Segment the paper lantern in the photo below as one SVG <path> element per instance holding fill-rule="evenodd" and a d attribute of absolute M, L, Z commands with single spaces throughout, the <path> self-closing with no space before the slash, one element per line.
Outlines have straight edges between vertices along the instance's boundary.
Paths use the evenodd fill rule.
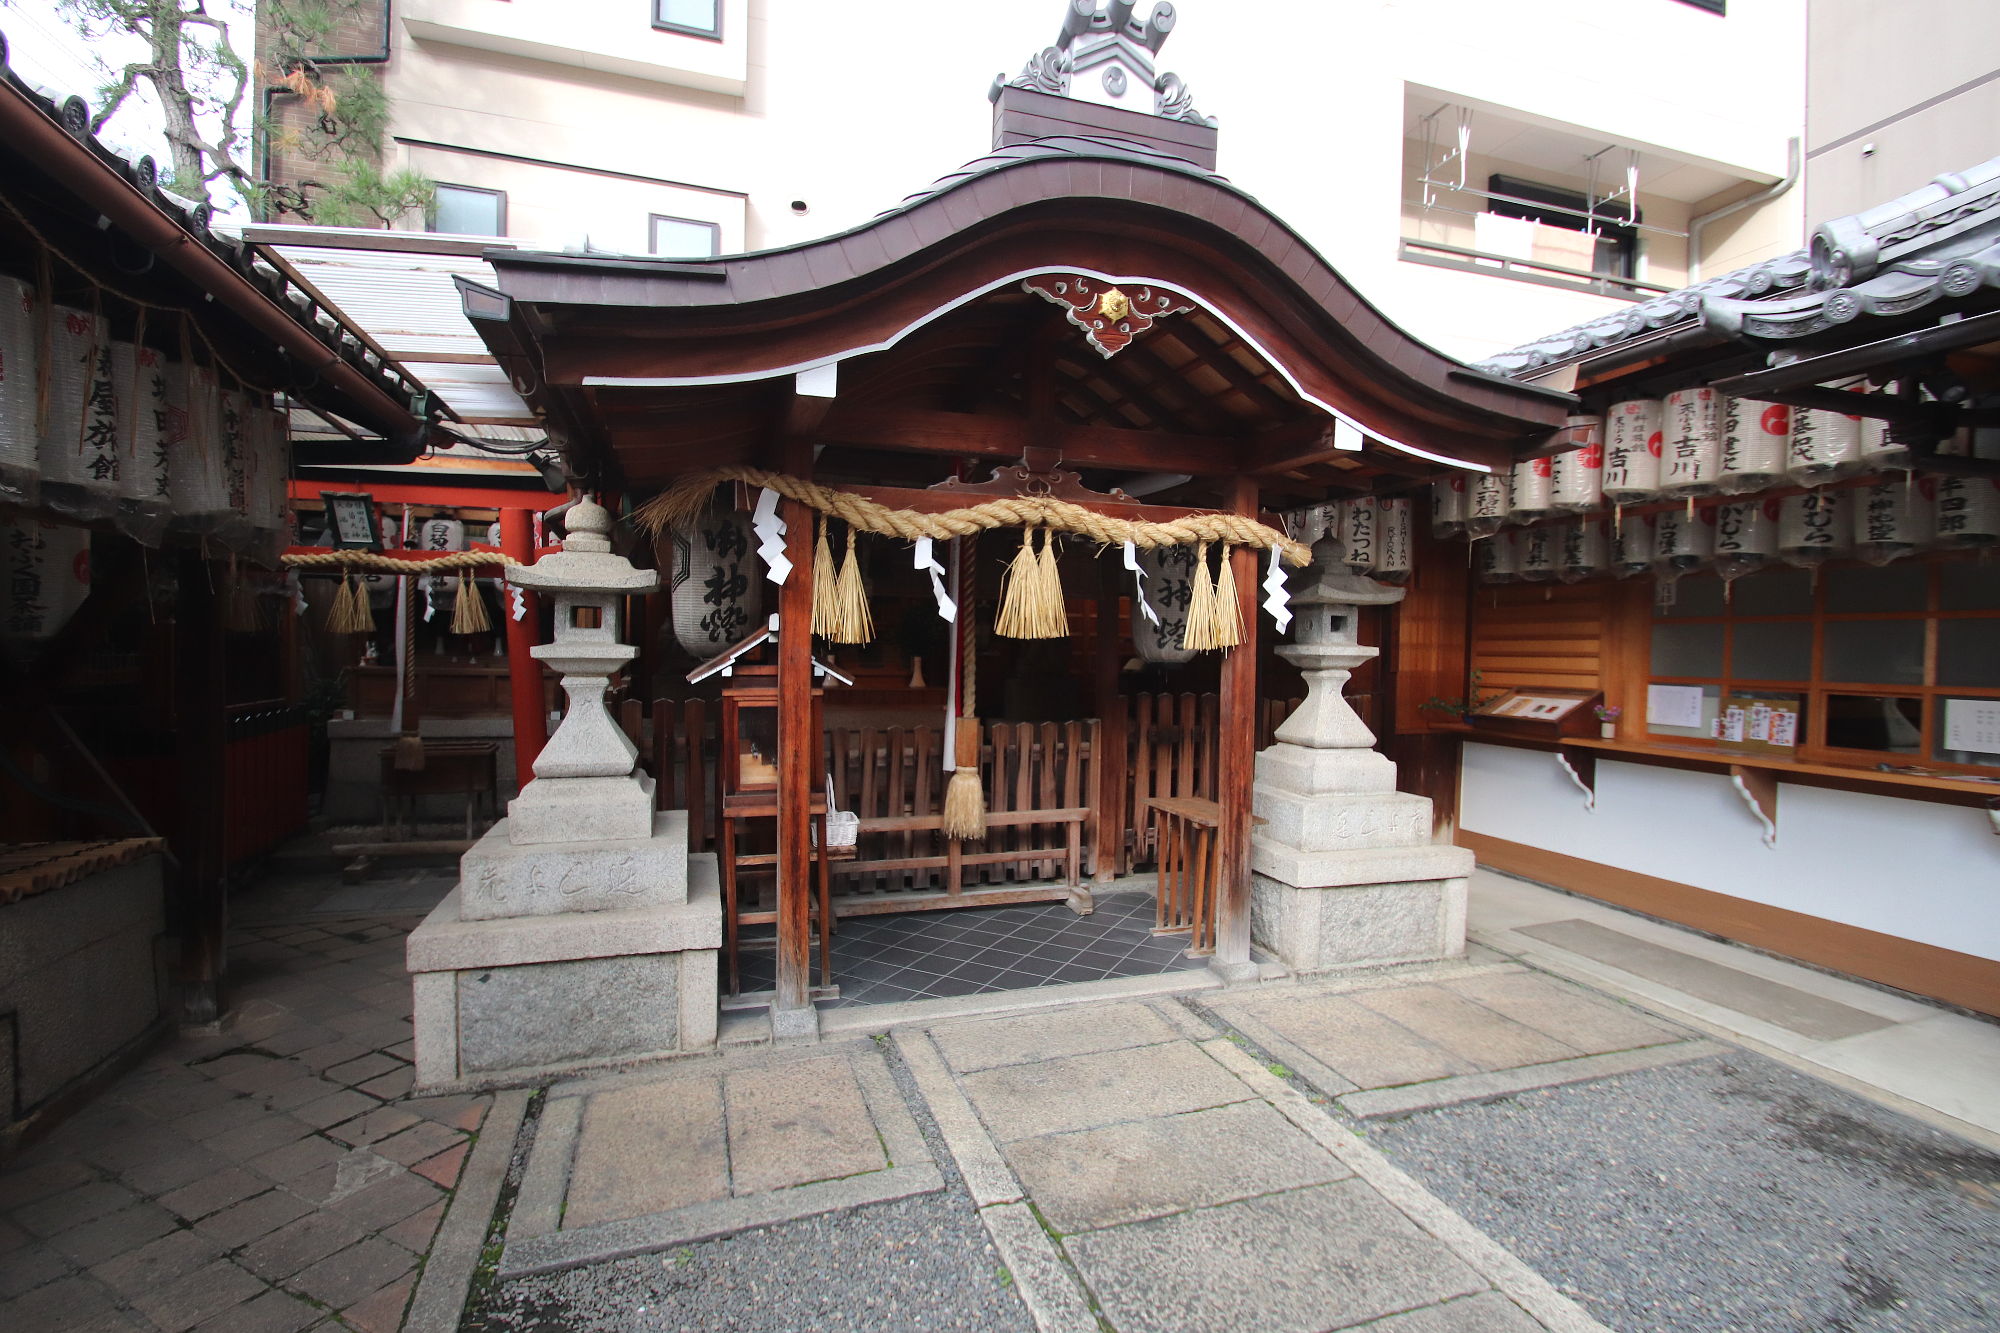
<path fill-rule="evenodd" d="M 1632 514 L 1621 516 L 1621 521 L 1616 524 L 1612 571 L 1621 579 L 1647 573 L 1652 567 L 1654 528 L 1653 518 L 1649 515 Z"/>
<path fill-rule="evenodd" d="M 1139 550 L 1137 561 L 1145 577 L 1141 580 L 1145 604 L 1151 608 L 1158 623 L 1146 616 L 1135 598 L 1132 608 L 1130 629 L 1136 652 L 1144 662 L 1171 665 L 1183 664 L 1196 656 L 1196 651 L 1182 646 L 1193 589 L 1196 555 L 1195 547 L 1173 546 Z"/>
<path fill-rule="evenodd" d="M 436 552 L 457 552 L 465 549 L 465 525 L 457 519 L 447 516 L 434 516 L 417 523 L 411 545 L 418 550 Z M 434 607 L 436 598 L 450 591 L 457 581 L 457 575 L 427 574 L 418 576 L 418 588 L 428 599 L 425 610 L 427 617 Z"/>
<path fill-rule="evenodd" d="M 1673 497 L 1704 496 L 1716 493 L 1721 466 L 1723 424 L 1720 395 L 1706 387 L 1677 390 L 1666 397 L 1665 430 L 1660 476 L 1662 493 Z"/>
<path fill-rule="evenodd" d="M 1516 523 L 1527 523 L 1546 517 L 1555 511 L 1553 473 L 1555 460 L 1549 456 L 1518 461 L 1512 468 L 1509 520 Z"/>
<path fill-rule="evenodd" d="M 0 274 L 0 500 L 25 507 L 33 506 L 39 495 L 38 433 L 36 428 L 38 344 L 35 295 L 32 287 Z"/>
<path fill-rule="evenodd" d="M 1341 503 L 1338 536 L 1342 562 L 1352 573 L 1366 575 L 1373 569 L 1379 556 L 1379 527 L 1377 505 L 1375 498 L 1366 496 L 1347 499 Z"/>
<path fill-rule="evenodd" d="M 693 657 L 704 660 L 738 643 L 765 623 L 763 597 L 766 583 L 756 557 L 750 516 L 740 511 L 709 511 L 691 525 L 669 529 L 673 566 L 669 582 L 672 629 L 677 643 Z"/>
<path fill-rule="evenodd" d="M 1602 492 L 1605 499 L 1617 505 L 1652 498 L 1658 492 L 1663 422 L 1662 404 L 1658 400 L 1644 399 L 1616 403 L 1606 419 L 1606 437 Z"/>
<path fill-rule="evenodd" d="M 1561 549 L 1558 561 L 1558 576 L 1563 583 L 1579 583 L 1604 572 L 1607 562 L 1609 519 L 1597 517 L 1582 517 L 1561 526 Z"/>
<path fill-rule="evenodd" d="M 1715 536 L 1715 511 L 1711 508 L 1696 508 L 1693 513 L 1677 508 L 1662 512 L 1655 516 L 1652 567 L 1657 576 L 1670 582 L 1708 562 L 1713 557 Z"/>
<path fill-rule="evenodd" d="M 229 512 L 226 529 L 239 535 L 249 527 L 249 493 L 252 423 L 250 416 L 251 403 L 247 394 L 240 390 L 224 390 L 219 396 L 218 418 L 224 483 L 227 492 Z"/>
<path fill-rule="evenodd" d="M 1594 509 L 1603 503 L 1604 418 L 1595 416 L 1572 416 L 1567 419 L 1566 432 L 1570 440 L 1579 446 L 1555 456 L 1553 497 L 1555 508 L 1578 513 Z"/>
<path fill-rule="evenodd" d="M 174 514 L 173 527 L 194 531 L 213 532 L 229 514 L 229 496 L 223 458 L 220 417 L 220 395 L 214 371 L 201 365 L 181 367 L 182 386 L 187 407 L 187 440 L 169 453 L 169 484 Z"/>
<path fill-rule="evenodd" d="M 1518 553 L 1516 545 L 1516 534 L 1512 531 L 1501 531 L 1472 543 L 1477 580 L 1484 585 L 1518 582 Z"/>
<path fill-rule="evenodd" d="M 1503 526 L 1511 509 L 1511 474 L 1503 470 L 1479 475 L 1472 484 L 1464 530 L 1475 539 L 1490 536 Z"/>
<path fill-rule="evenodd" d="M 1844 509 L 1843 493 L 1838 491 L 1814 491 L 1784 498 L 1780 508 L 1778 553 L 1785 562 L 1801 568 L 1814 568 L 1832 559 L 1847 556 L 1851 548 L 1851 536 Z"/>
<path fill-rule="evenodd" d="M 1516 534 L 1517 570 L 1520 580 L 1527 582 L 1552 582 L 1559 574 L 1560 534 L 1555 525 L 1541 524 L 1522 529 Z"/>
<path fill-rule="evenodd" d="M 1874 565 L 1885 565 L 1930 543 L 1933 533 L 1934 503 L 1923 498 L 1905 478 L 1892 479 L 1855 491 L 1856 503 L 1853 519 L 1855 556 Z"/>
<path fill-rule="evenodd" d="M 1947 476 L 1926 476 L 1920 480 L 1921 491 L 1933 501 L 1935 544 L 1950 549 L 1986 548 L 2000 543 L 2000 479 Z"/>
<path fill-rule="evenodd" d="M 1771 564 L 1777 557 L 1780 501 L 1770 498 L 1721 505 L 1718 509 L 1714 541 L 1714 559 L 1717 572 L 1727 585 L 1743 575 Z"/>
<path fill-rule="evenodd" d="M 121 395 L 128 399 L 123 413 L 126 430 L 121 442 L 119 525 L 126 533 L 147 544 L 157 544 L 173 513 L 169 469 L 172 450 L 185 444 L 187 412 L 182 398 L 185 382 L 179 367 L 154 348 L 126 343 L 113 343 L 116 379 Z"/>
<path fill-rule="evenodd" d="M 1433 535 L 1442 539 L 1463 532 L 1468 514 L 1468 489 L 1466 476 L 1461 472 L 1431 483 L 1431 524 Z"/>
<path fill-rule="evenodd" d="M 1911 457 L 1908 445 L 1894 435 L 1889 421 L 1878 417 L 1865 417 L 1860 421 L 1859 440 L 1860 471 L 1868 472 L 1907 467 Z"/>
<path fill-rule="evenodd" d="M 256 497 L 253 507 L 253 524 L 258 530 L 281 534 L 290 531 L 292 515 L 289 492 L 292 453 L 289 414 L 265 407 L 256 412 L 263 424 L 260 440 L 262 452 Z"/>
<path fill-rule="evenodd" d="M 0 637 L 32 644 L 47 640 L 59 632 L 87 597 L 90 587 L 90 533 L 86 528 L 48 522 L 23 514 L 0 520 Z"/>
<path fill-rule="evenodd" d="M 1785 476 L 1793 485 L 1820 486 L 1860 470 L 1862 466 L 1860 450 L 1860 418 L 1821 409 L 1798 409 L 1792 413 L 1792 429 Z"/>
<path fill-rule="evenodd" d="M 38 451 L 45 504 L 51 509 L 85 518 L 109 517 L 117 507 L 120 443 L 123 435 L 115 370 L 116 358 L 106 322 L 100 316 L 81 310 L 60 306 L 53 311 L 49 338 L 48 405 Z"/>
<path fill-rule="evenodd" d="M 1412 502 L 1409 498 L 1385 498 L 1377 501 L 1379 538 L 1378 555 L 1372 575 L 1379 582 L 1399 586 L 1407 583 L 1412 575 L 1414 555 L 1413 547 Z"/>
<path fill-rule="evenodd" d="M 1770 488 L 1783 478 L 1791 431 L 1792 409 L 1784 404 L 1769 404 L 1746 399 L 1724 398 L 1722 406 L 1722 452 L 1717 488 L 1725 494 L 1744 494 Z"/>

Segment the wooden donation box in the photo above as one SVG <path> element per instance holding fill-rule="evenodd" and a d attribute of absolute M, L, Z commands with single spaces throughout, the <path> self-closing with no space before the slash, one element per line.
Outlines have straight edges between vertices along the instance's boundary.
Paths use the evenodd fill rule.
<path fill-rule="evenodd" d="M 1593 709 L 1603 701 L 1602 691 L 1530 687 L 1510 690 L 1477 706 L 1466 715 L 1465 722 L 1476 732 L 1502 736 L 1550 740 L 1599 734 L 1600 726 Z"/>

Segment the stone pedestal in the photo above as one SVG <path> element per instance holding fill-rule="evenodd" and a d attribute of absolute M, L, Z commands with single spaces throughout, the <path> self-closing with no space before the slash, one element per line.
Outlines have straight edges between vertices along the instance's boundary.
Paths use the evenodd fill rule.
<path fill-rule="evenodd" d="M 1395 791 L 1395 766 L 1371 749 L 1374 738 L 1341 693 L 1353 668 L 1378 653 L 1355 642 L 1354 619 L 1359 605 L 1394 603 L 1403 592 L 1340 570 L 1334 542 L 1316 548 L 1315 583 L 1293 599 L 1299 640 L 1276 651 L 1302 669 L 1309 692 L 1304 704 L 1276 730 L 1276 744 L 1257 755 L 1252 807 L 1262 822 L 1252 829 L 1252 933 L 1254 941 L 1299 973 L 1459 956 L 1464 948 L 1467 879 L 1475 859 L 1468 850 L 1431 843 L 1431 801 Z"/>
<path fill-rule="evenodd" d="M 531 567 L 510 569 L 509 580 L 553 599 L 556 639 L 531 651 L 563 675 L 570 708 L 508 812 L 462 859 L 460 884 L 408 939 L 407 966 L 413 976 L 417 1088 L 428 1091 L 534 1080 L 557 1071 L 695 1050 L 714 1045 L 719 1003 L 717 960 L 723 934 L 719 879 L 713 856 L 689 857 L 686 812 L 654 812 L 654 781 L 636 769 L 636 750 L 602 705 L 608 678 L 636 652 L 616 639 L 616 615 L 624 595 L 656 588 L 658 576 L 609 553 L 609 514 L 586 498 L 571 509 L 565 549 Z"/>

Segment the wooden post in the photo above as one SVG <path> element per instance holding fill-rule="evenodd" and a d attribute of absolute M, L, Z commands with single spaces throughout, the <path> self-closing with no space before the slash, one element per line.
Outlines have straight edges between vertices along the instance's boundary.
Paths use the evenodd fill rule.
<path fill-rule="evenodd" d="M 530 655 L 538 624 L 538 595 L 525 593 L 526 613 L 520 621 L 512 618 L 512 592 L 503 589 L 501 614 L 505 628 L 513 722 L 517 787 L 524 787 L 533 777 L 533 762 L 547 743 L 547 735 L 541 663 Z M 533 562 L 531 510 L 507 508 L 500 512 L 502 548 L 505 553 L 525 562 Z"/>
<path fill-rule="evenodd" d="M 1094 879 L 1107 884 L 1123 870 L 1125 826 L 1126 712 L 1119 690 L 1121 628 L 1118 613 L 1125 580 L 1121 562 L 1109 552 L 1098 559 L 1100 578 L 1097 612 L 1097 637 L 1094 676 L 1094 708 L 1099 720 L 1093 757 L 1095 785 Z"/>
<path fill-rule="evenodd" d="M 772 1016 L 773 1038 L 808 1036 L 817 1031 L 810 999 L 811 793 L 820 745 L 807 733 L 814 723 L 811 697 L 813 513 L 803 503 L 782 499 L 777 511 L 786 525 L 785 551 L 793 567 L 779 593 L 778 695 L 777 943 L 776 982 Z M 813 458 L 810 443 L 794 438 L 783 445 L 781 470 L 800 479 L 810 479 Z"/>
<path fill-rule="evenodd" d="M 1253 775 L 1258 721 L 1256 677 L 1260 577 L 1258 548 L 1236 547 L 1231 556 L 1243 627 L 1243 641 L 1229 651 L 1221 668 L 1217 795 L 1222 812 L 1217 861 L 1217 885 L 1215 963 L 1220 969 L 1250 969 L 1250 905 L 1252 882 L 1250 837 Z M 1239 476 L 1226 482 L 1227 509 L 1254 518 L 1258 511 L 1258 489 L 1254 478 Z"/>
<path fill-rule="evenodd" d="M 176 770 L 182 796 L 173 847 L 181 866 L 173 923 L 182 945 L 178 974 L 181 1022 L 194 1025 L 214 1024 L 222 1018 L 227 922 L 227 849 L 228 809 L 225 766 L 227 698 L 221 666 L 225 651 L 221 605 L 216 585 L 217 571 L 191 550 L 180 555 L 174 645 L 175 703 L 174 731 L 179 752 Z"/>

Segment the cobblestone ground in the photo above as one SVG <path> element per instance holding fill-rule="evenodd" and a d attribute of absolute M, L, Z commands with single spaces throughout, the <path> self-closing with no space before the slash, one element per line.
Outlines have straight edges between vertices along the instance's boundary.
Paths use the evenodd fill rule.
<path fill-rule="evenodd" d="M 222 1330 L 238 1333 L 348 1327 L 380 1333 L 398 1328 L 488 1098 L 411 1098 L 410 988 L 403 967 L 403 939 L 419 917 L 281 921 L 244 927 L 232 937 L 233 1012 L 221 1035 L 171 1039 L 0 1173 L 0 1329 L 30 1333 L 66 1330 Z"/>

